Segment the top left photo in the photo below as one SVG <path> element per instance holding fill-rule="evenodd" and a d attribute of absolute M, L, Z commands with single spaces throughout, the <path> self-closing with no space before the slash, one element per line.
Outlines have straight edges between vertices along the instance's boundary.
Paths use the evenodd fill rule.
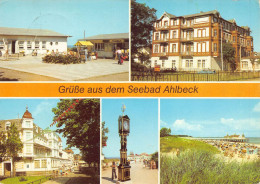
<path fill-rule="evenodd" d="M 76 0 L 72 1 L 66 0 L 58 0 L 54 1 L 48 0 L 0 0 L 0 81 L 13 81 L 17 82 L 22 81 L 129 81 L 129 0 Z"/>

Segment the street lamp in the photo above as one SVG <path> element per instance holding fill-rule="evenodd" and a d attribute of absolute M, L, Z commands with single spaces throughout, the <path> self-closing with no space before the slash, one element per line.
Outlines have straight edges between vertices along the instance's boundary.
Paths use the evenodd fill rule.
<path fill-rule="evenodd" d="M 130 131 L 130 118 L 126 115 L 124 115 L 124 112 L 126 108 L 125 105 L 123 105 L 121 111 L 122 109 L 122 116 L 119 116 L 118 120 L 118 124 L 119 136 L 121 136 L 121 140 L 120 159 L 120 164 L 118 167 L 118 180 L 123 182 L 131 179 L 130 176 L 130 170 L 131 166 L 129 164 L 127 160 L 127 136 L 129 135 Z"/>

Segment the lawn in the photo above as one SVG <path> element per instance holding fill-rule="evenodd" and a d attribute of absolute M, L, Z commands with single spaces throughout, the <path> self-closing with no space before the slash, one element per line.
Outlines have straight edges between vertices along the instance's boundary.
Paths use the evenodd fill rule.
<path fill-rule="evenodd" d="M 42 176 L 19 176 L 21 177 L 17 177 L 9 178 L 5 179 L 0 182 L 2 184 L 26 184 L 33 181 L 36 181 L 41 179 L 41 183 L 40 181 L 38 182 L 34 182 L 34 184 L 39 184 L 44 182 L 48 180 L 49 180 L 50 177 Z M 25 179 L 26 181 L 23 180 Z"/>
<path fill-rule="evenodd" d="M 219 153 L 219 150 L 216 148 L 208 144 L 201 141 L 189 139 L 190 138 L 185 138 L 169 136 L 167 137 L 161 137 L 160 140 L 160 148 L 161 152 L 172 152 L 176 151 L 177 147 L 180 151 L 183 151 L 189 149 L 194 149 L 208 151 L 212 153 Z"/>

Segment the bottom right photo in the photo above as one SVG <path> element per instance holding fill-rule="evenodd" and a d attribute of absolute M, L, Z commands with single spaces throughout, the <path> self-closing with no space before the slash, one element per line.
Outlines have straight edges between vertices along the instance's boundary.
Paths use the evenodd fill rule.
<path fill-rule="evenodd" d="M 202 184 L 215 183 L 259 183 L 260 179 L 260 99 L 180 99 L 167 99 L 165 98 L 160 100 L 160 184 L 188 183 L 198 183 Z"/>

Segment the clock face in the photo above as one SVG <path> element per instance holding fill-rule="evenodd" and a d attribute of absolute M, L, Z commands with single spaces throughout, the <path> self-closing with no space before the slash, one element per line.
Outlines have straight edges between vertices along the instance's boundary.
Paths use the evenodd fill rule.
<path fill-rule="evenodd" d="M 128 130 L 129 126 L 128 128 L 128 122 L 126 121 L 124 121 L 123 128 L 124 126 L 124 130 Z"/>

